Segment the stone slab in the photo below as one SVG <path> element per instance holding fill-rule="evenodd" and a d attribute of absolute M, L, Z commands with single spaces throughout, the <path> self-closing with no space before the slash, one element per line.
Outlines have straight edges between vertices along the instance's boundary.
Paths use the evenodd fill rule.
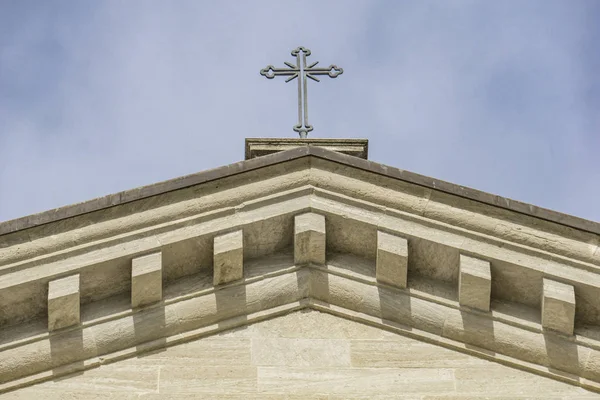
<path fill-rule="evenodd" d="M 407 284 L 408 260 L 408 243 L 406 239 L 401 237 L 384 232 L 378 230 L 377 235 L 376 277 L 378 281 L 384 283 L 400 288 L 406 288 Z"/>
<path fill-rule="evenodd" d="M 324 264 L 326 260 L 326 245 L 325 216 L 314 213 L 304 213 L 296 216 L 294 226 L 294 262 L 298 265 L 310 263 L 320 264 Z"/>
<path fill-rule="evenodd" d="M 80 273 L 67 277 L 50 281 L 48 285 L 48 329 L 51 331 L 75 325 L 80 323 Z"/>
<path fill-rule="evenodd" d="M 491 285 L 491 271 L 490 262 L 461 254 L 459 260 L 459 302 L 461 306 L 465 306 L 484 311 L 490 311 Z"/>
<path fill-rule="evenodd" d="M 258 367 L 258 389 L 265 392 L 282 391 L 290 393 L 320 393 L 353 394 L 359 392 L 380 395 L 398 391 L 405 393 L 418 393 L 422 394 L 435 393 L 447 393 L 454 390 L 454 378 L 452 369 L 440 368 L 404 368 L 400 369 L 386 368 L 367 368 L 363 369 L 349 368 L 330 368 L 270 367 Z"/>
<path fill-rule="evenodd" d="M 544 328 L 556 331 L 568 335 L 573 335 L 576 304 L 574 286 L 555 281 L 547 278 L 543 278 L 542 311 L 541 321 Z"/>
<path fill-rule="evenodd" d="M 350 343 L 348 340 L 334 339 L 323 339 L 319 340 L 300 338 L 257 338 L 252 340 L 252 360 L 254 365 L 259 366 L 318 367 L 350 367 Z"/>
<path fill-rule="evenodd" d="M 184 365 L 186 366 L 166 366 L 161 369 L 159 384 L 161 393 L 168 394 L 183 394 L 206 393 L 208 398 L 210 393 L 236 393 L 255 392 L 257 385 L 257 367 L 244 365 L 222 366 Z"/>
<path fill-rule="evenodd" d="M 193 341 L 169 348 L 168 350 L 163 348 L 152 352 L 142 354 L 137 357 L 121 361 L 120 364 L 125 365 L 139 365 L 183 366 L 190 365 L 217 366 L 251 365 L 251 339 L 237 336 L 229 338 L 218 336 L 212 336 L 201 340 Z"/>
<path fill-rule="evenodd" d="M 162 300 L 162 252 L 155 253 L 132 259 L 132 274 L 131 303 L 132 307 L 138 307 L 150 304 Z"/>
<path fill-rule="evenodd" d="M 433 346 L 429 344 L 408 339 L 400 341 L 394 337 L 378 340 L 351 340 L 351 356 L 352 366 L 358 368 L 376 367 L 381 368 L 420 368 L 471 367 L 481 366 L 484 361 L 465 354 L 439 347 Z"/>
<path fill-rule="evenodd" d="M 86 399 L 100 393 L 112 393 L 115 397 L 124 396 L 130 393 L 136 393 L 148 391 L 156 391 L 160 366 L 156 365 L 130 365 L 119 363 L 112 365 L 112 368 L 98 368 L 87 371 L 83 374 L 75 374 L 70 378 L 46 382 L 38 386 L 47 393 L 58 392 L 62 392 L 66 389 L 76 390 L 86 395 L 81 398 Z"/>
<path fill-rule="evenodd" d="M 246 138 L 245 143 L 245 160 L 272 154 L 305 146 L 322 148 L 328 150 L 364 159 L 368 159 L 368 139 L 338 139 L 308 138 L 304 139 L 298 138 Z"/>
<path fill-rule="evenodd" d="M 244 251 L 243 230 L 236 230 L 236 231 L 214 237 L 214 254 L 213 263 L 214 267 L 213 284 L 216 286 L 235 281 L 243 278 L 243 255 Z"/>

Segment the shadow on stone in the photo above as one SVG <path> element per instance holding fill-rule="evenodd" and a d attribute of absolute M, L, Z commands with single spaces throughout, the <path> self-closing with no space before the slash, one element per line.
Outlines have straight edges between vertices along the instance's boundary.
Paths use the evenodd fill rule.
<path fill-rule="evenodd" d="M 321 307 L 330 308 L 330 300 L 329 273 L 320 269 L 314 269 L 306 267 L 298 271 L 297 276 L 299 288 L 303 287 L 307 288 L 306 296 L 318 302 Z M 328 268 L 327 264 L 326 264 L 320 268 L 327 270 Z"/>
<path fill-rule="evenodd" d="M 166 346 L 166 337 L 168 333 L 166 329 L 166 325 L 165 308 L 164 303 L 161 303 L 151 306 L 133 314 L 133 321 L 136 349 L 137 353 L 143 353 L 163 348 Z"/>
<path fill-rule="evenodd" d="M 572 373 L 578 373 L 579 361 L 578 346 L 575 342 L 568 340 L 571 338 L 553 332 L 545 331 L 543 334 L 544 338 L 544 342 L 549 363 L 549 370 L 558 374 L 572 379 L 573 377 Z"/>
<path fill-rule="evenodd" d="M 242 281 L 240 284 L 215 289 L 216 313 L 217 323 L 219 331 L 235 327 L 246 324 L 247 320 L 247 314 L 253 312 L 252 305 L 248 305 L 247 301 L 246 286 Z M 262 310 L 262 304 L 258 307 Z"/>
<path fill-rule="evenodd" d="M 411 299 L 408 294 L 399 290 L 384 286 L 378 286 L 377 288 L 379 299 L 379 311 L 382 322 L 390 321 L 394 323 L 398 323 L 406 325 L 406 330 L 412 330 L 411 326 L 413 325 L 412 308 Z"/>
<path fill-rule="evenodd" d="M 375 278 L 376 274 L 376 268 L 375 261 L 370 259 L 362 258 L 352 254 L 333 253 L 328 255 L 327 264 L 334 269 L 336 269 L 352 276 L 360 277 L 364 279 Z"/>
<path fill-rule="evenodd" d="M 467 311 L 462 309 L 459 310 L 462 323 L 464 337 L 461 339 L 465 343 L 470 343 L 465 345 L 466 348 L 483 352 L 491 356 L 497 354 L 491 349 L 494 347 L 495 339 L 493 321 L 492 319 L 479 314 L 477 311 Z"/>
<path fill-rule="evenodd" d="M 52 380 L 59 380 L 64 379 L 64 375 L 68 374 L 70 376 L 83 374 L 84 364 L 84 360 L 88 355 L 85 354 L 83 340 L 83 333 L 82 328 L 63 332 L 58 332 L 49 337 L 52 366 L 58 366 L 52 369 L 52 375 L 56 377 Z"/>

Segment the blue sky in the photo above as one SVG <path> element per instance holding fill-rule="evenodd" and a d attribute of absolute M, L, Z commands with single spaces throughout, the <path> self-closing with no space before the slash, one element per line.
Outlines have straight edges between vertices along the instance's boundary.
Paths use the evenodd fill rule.
<path fill-rule="evenodd" d="M 0 0 L 0 221 L 6 220 L 242 160 L 244 137 L 297 137 L 291 128 L 296 123 L 296 86 L 281 79 L 267 80 L 258 71 L 268 64 L 283 66 L 283 61 L 294 61 L 289 52 L 300 44 L 312 50 L 311 60 L 344 67 L 343 76 L 309 83 L 310 121 L 316 129 L 308 137 L 369 138 L 370 160 L 600 222 L 600 0 L 493 1 L 449 0 L 425 1 L 174 1 L 48 1 Z"/>

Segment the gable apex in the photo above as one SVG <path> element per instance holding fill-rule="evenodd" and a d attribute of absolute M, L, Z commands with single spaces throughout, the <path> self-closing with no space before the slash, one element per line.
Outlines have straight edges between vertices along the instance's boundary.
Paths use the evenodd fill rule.
<path fill-rule="evenodd" d="M 460 195 L 461 191 L 430 179 L 323 148 L 305 145 L 209 171 L 120 194 L 111 206 L 90 203 L 90 210 L 64 208 L 75 215 L 0 235 L 0 391 L 6 391 L 209 335 L 229 328 L 307 308 L 341 316 L 479 357 L 503 363 L 600 392 L 600 238 L 597 233 L 541 218 Z M 68 282 L 68 292 L 62 293 L 63 282 Z M 70 307 L 56 306 L 63 299 Z"/>
<path fill-rule="evenodd" d="M 318 146 L 302 145 L 285 150 L 280 151 L 165 181 L 108 195 L 94 199 L 3 222 L 0 222 L 0 244 L 3 235 L 67 219 L 163 194 L 214 181 L 306 157 L 313 157 L 378 175 L 395 179 L 484 204 L 580 230 L 600 235 L 600 223 L 484 192 L 371 161 Z"/>

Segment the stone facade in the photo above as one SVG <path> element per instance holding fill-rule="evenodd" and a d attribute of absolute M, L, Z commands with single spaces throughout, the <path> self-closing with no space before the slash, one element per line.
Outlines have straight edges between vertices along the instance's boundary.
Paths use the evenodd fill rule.
<path fill-rule="evenodd" d="M 135 398 L 176 392 L 175 382 L 186 382 L 203 394 L 284 398 L 303 394 L 317 398 L 348 398 L 350 394 L 367 398 L 494 398 L 595 398 L 600 389 L 600 224 L 583 220 L 449 184 L 315 146 L 303 146 L 213 170 L 0 224 L 0 392 L 12 398 L 47 390 L 63 398 L 82 389 L 90 396 L 122 396 L 119 378 Z M 193 357 L 240 358 L 235 369 L 181 365 L 178 371 L 170 364 L 187 363 L 186 347 L 202 349 Z M 227 337 L 249 340 L 237 350 L 210 347 L 216 339 Z M 298 329 L 297 341 L 287 341 L 275 331 Z M 167 353 L 167 363 L 134 364 Z M 413 367 L 404 363 L 404 347 L 414 349 Z M 261 326 L 275 335 L 243 336 Z M 367 337 L 353 336 L 353 330 L 381 336 L 370 344 Z M 326 327 L 309 332 L 299 321 Z M 346 329 L 347 336 L 328 337 L 330 331 Z M 136 378 L 126 370 L 135 364 L 142 371 Z"/>
<path fill-rule="evenodd" d="M 300 311 L 176 346 L 146 353 L 65 378 L 40 384 L 1 396 L 2 400 L 41 398 L 50 400 L 67 399 L 152 399 L 303 400 L 382 400 L 386 399 L 419 400 L 523 400 L 527 399 L 552 400 L 592 400 L 600 397 L 584 389 L 383 330 L 316 311 Z"/>

